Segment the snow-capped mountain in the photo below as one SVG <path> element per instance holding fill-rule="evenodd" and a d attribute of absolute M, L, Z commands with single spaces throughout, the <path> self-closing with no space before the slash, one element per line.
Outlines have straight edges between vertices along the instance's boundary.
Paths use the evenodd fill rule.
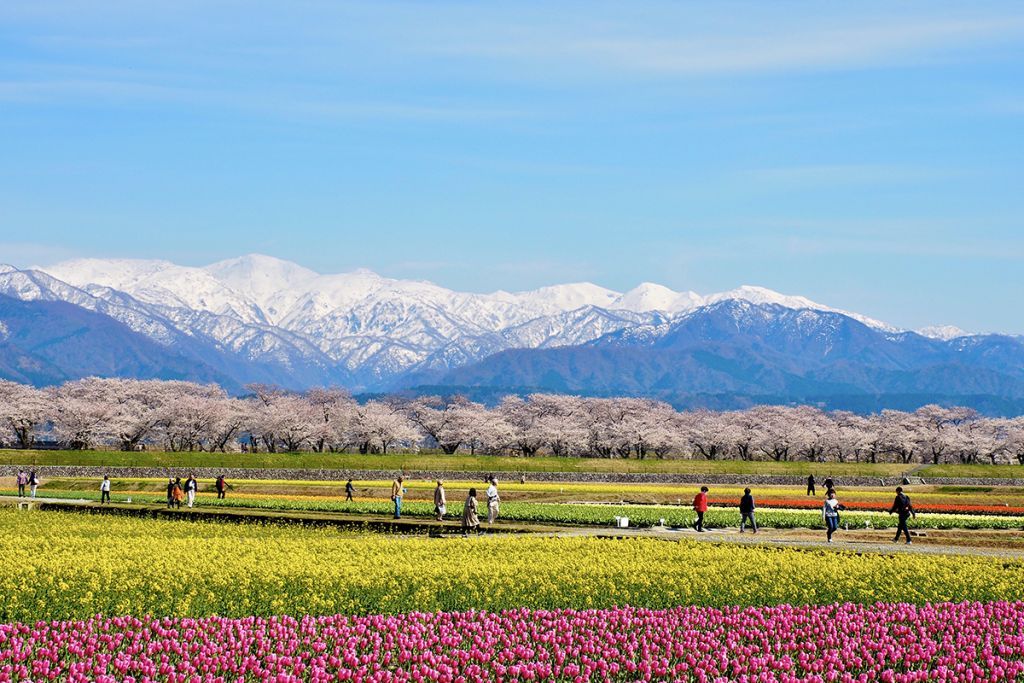
<path fill-rule="evenodd" d="M 960 328 L 952 325 L 938 325 L 934 326 L 929 326 L 916 330 L 917 333 L 925 337 L 947 341 L 963 337 L 973 336 L 972 333 L 967 332 Z"/>
<path fill-rule="evenodd" d="M 1024 338 L 999 335 L 975 335 L 944 341 L 909 332 L 892 332 L 869 326 L 842 313 L 728 299 L 694 309 L 663 323 L 626 328 L 580 345 L 551 348 L 510 349 L 449 371 L 432 382 L 432 391 L 457 391 L 481 398 L 542 390 L 597 396 L 638 395 L 662 399 L 679 406 L 731 409 L 759 403 L 796 403 L 867 412 L 888 408 L 913 409 L 929 403 L 966 405 L 996 416 L 1024 414 Z"/>
<path fill-rule="evenodd" d="M 196 362 L 241 386 L 250 381 L 269 381 L 296 388 L 320 384 L 342 384 L 356 391 L 389 389 L 436 381 L 457 368 L 467 368 L 509 351 L 580 348 L 596 344 L 603 348 L 657 346 L 684 330 L 702 329 L 708 343 L 719 343 L 778 318 L 787 321 L 785 344 L 815 352 L 830 348 L 835 356 L 883 352 L 848 346 L 850 330 L 865 328 L 885 342 L 925 350 L 906 341 L 931 338 L 957 345 L 964 357 L 978 344 L 965 345 L 962 331 L 947 327 L 907 332 L 865 316 L 751 285 L 707 296 L 646 282 L 623 294 L 589 283 L 572 283 L 519 292 L 468 293 L 454 291 L 429 282 L 388 278 L 366 270 L 324 275 L 270 256 L 249 255 L 200 267 L 181 266 L 164 260 L 78 259 L 42 268 L 24 269 L 0 265 L 0 294 L 27 302 L 64 302 L 109 317 L 139 335 Z M 745 305 L 728 309 L 747 318 L 726 326 L 727 317 L 705 315 L 733 301 Z M 718 320 L 715 328 L 702 328 L 693 321 Z M 1011 363 L 1016 346 L 1001 356 Z M 859 325 L 848 329 L 844 321 Z"/>
<path fill-rule="evenodd" d="M 558 285 L 523 292 L 461 293 L 427 282 L 386 278 L 367 270 L 323 275 L 284 260 L 254 254 L 199 267 L 180 266 L 163 260 L 77 259 L 40 269 L 20 271 L 25 279 L 48 277 L 63 284 L 63 293 L 50 296 L 109 314 L 142 332 L 167 344 L 172 336 L 166 329 L 167 325 L 182 335 L 199 336 L 254 360 L 289 363 L 281 349 L 319 365 L 330 362 L 352 375 L 360 386 L 373 387 L 410 372 L 455 367 L 508 348 L 545 348 L 579 344 L 622 329 L 660 324 L 671 318 L 719 301 L 736 299 L 818 310 L 835 310 L 801 297 L 786 296 L 763 288 L 745 286 L 730 292 L 702 296 L 647 283 L 622 294 L 587 282 Z M 128 322 L 147 313 L 159 323 Z M 849 314 L 875 327 L 891 329 L 881 323 Z"/>

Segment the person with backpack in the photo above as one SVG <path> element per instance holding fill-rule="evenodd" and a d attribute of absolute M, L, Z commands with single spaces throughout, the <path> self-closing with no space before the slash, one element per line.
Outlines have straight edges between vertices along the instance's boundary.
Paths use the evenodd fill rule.
<path fill-rule="evenodd" d="M 740 533 L 743 533 L 745 529 L 745 523 L 749 521 L 753 533 L 757 534 L 757 526 L 754 515 L 755 505 L 750 488 L 746 488 L 740 502 L 739 509 L 741 514 Z"/>
<path fill-rule="evenodd" d="M 21 498 L 25 497 L 25 492 L 26 486 L 28 482 L 28 474 L 23 470 L 19 470 L 16 480 L 18 489 L 18 497 Z"/>
<path fill-rule="evenodd" d="M 347 482 L 345 487 L 346 497 L 346 502 L 352 502 L 355 489 L 351 477 Z"/>
<path fill-rule="evenodd" d="M 108 476 L 104 475 L 103 479 L 100 486 L 101 496 L 101 504 L 110 503 L 110 495 L 111 483 Z"/>
<path fill-rule="evenodd" d="M 909 497 L 903 491 L 902 487 L 897 487 L 895 499 L 889 513 L 898 515 L 898 525 L 894 542 L 899 542 L 901 532 L 905 535 L 907 545 L 912 543 L 907 523 L 908 519 L 912 516 L 916 519 L 916 511 L 914 510 Z"/>
<path fill-rule="evenodd" d="M 195 500 L 198 488 L 198 484 L 193 474 L 190 473 L 188 479 L 186 480 L 184 488 L 187 499 L 187 507 L 192 508 Z"/>
<path fill-rule="evenodd" d="M 693 501 L 693 506 L 696 516 L 695 528 L 697 532 L 704 532 L 704 515 L 708 508 L 707 494 L 709 490 L 707 486 L 702 486 L 699 493 L 695 497 Z"/>
<path fill-rule="evenodd" d="M 185 497 L 185 495 L 182 486 L 180 477 L 175 479 L 171 488 L 171 495 L 173 506 L 180 510 L 181 504 Z"/>
<path fill-rule="evenodd" d="M 36 498 L 37 491 L 40 481 L 38 476 L 35 470 L 30 472 L 28 479 L 28 483 L 30 488 L 30 498 Z"/>
<path fill-rule="evenodd" d="M 834 490 L 830 489 L 826 495 L 822 510 L 823 518 L 826 526 L 827 536 L 827 542 L 832 543 L 832 536 L 838 528 L 840 519 L 840 512 L 846 508 L 839 503 Z"/>
<path fill-rule="evenodd" d="M 809 474 L 807 481 L 807 496 L 816 496 L 815 482 L 814 474 Z"/>
<path fill-rule="evenodd" d="M 227 483 L 223 474 L 218 476 L 215 483 L 215 487 L 217 492 L 217 499 L 224 499 L 226 496 Z"/>

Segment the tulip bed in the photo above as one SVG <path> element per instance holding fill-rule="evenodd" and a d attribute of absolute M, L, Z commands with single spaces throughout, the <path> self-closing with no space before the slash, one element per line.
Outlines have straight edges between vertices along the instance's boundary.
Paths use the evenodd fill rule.
<path fill-rule="evenodd" d="M 629 505 L 611 504 L 502 502 L 500 516 L 503 520 L 568 525 L 611 525 L 616 516 L 628 516 L 631 526 L 648 527 L 658 525 L 663 518 L 668 526 L 691 526 L 695 520 L 695 514 L 689 505 Z M 385 499 L 350 502 L 318 496 L 234 494 L 222 501 L 209 494 L 201 494 L 197 500 L 199 507 L 248 508 L 262 510 L 329 512 L 356 514 L 391 515 L 393 504 Z M 1024 529 L 1024 516 L 1008 514 L 979 514 L 965 510 L 961 513 L 921 513 L 912 523 L 913 527 L 925 529 Z M 820 509 L 788 509 L 762 506 L 756 513 L 758 525 L 767 528 L 822 528 L 823 524 Z M 885 512 L 851 509 L 842 515 L 843 523 L 853 528 L 893 529 L 897 524 L 897 518 Z M 712 507 L 705 515 L 706 524 L 713 527 L 734 527 L 739 525 L 739 513 L 734 507 Z M 412 500 L 403 503 L 403 515 L 413 517 L 434 517 L 433 503 Z M 113 502 L 123 502 L 129 498 L 136 503 L 164 505 L 167 498 L 144 492 L 132 495 L 114 494 Z M 45 497 L 99 500 L 99 493 L 75 491 L 45 491 Z M 448 519 L 457 520 L 462 515 L 463 503 L 451 501 L 448 506 Z"/>
<path fill-rule="evenodd" d="M 1024 606 L 1020 603 L 964 603 L 917 606 L 900 604 L 748 608 L 679 607 L 666 610 L 635 609 L 473 612 L 354 617 L 154 619 L 96 617 L 85 621 L 0 626 L 0 682 L 54 680 L 107 683 L 118 681 L 271 681 L 278 683 L 339 681 L 534 681 L 640 680 L 785 682 L 858 681 L 1003 681 L 1024 677 Z"/>

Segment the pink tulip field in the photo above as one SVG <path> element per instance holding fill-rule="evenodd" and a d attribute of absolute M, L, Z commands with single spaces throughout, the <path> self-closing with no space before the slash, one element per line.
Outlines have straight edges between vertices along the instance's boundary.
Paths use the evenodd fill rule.
<path fill-rule="evenodd" d="M 665 610 L 635 609 L 429 613 L 412 613 L 398 616 L 273 618 L 108 618 L 0 626 L 0 681 L 167 681 L 171 683 L 227 681 L 501 681 L 670 680 L 693 681 L 1003 681 L 1024 676 L 1024 602 L 964 603 L 917 606 L 898 604 L 726 608 L 682 607 Z"/>

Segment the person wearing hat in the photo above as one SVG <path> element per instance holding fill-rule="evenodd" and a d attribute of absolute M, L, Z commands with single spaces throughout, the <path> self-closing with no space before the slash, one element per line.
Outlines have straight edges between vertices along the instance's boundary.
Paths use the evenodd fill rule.
<path fill-rule="evenodd" d="M 437 521 L 443 521 L 446 510 L 446 496 L 442 480 L 438 479 L 436 483 L 436 487 L 434 491 L 434 499 L 435 513 Z"/>

